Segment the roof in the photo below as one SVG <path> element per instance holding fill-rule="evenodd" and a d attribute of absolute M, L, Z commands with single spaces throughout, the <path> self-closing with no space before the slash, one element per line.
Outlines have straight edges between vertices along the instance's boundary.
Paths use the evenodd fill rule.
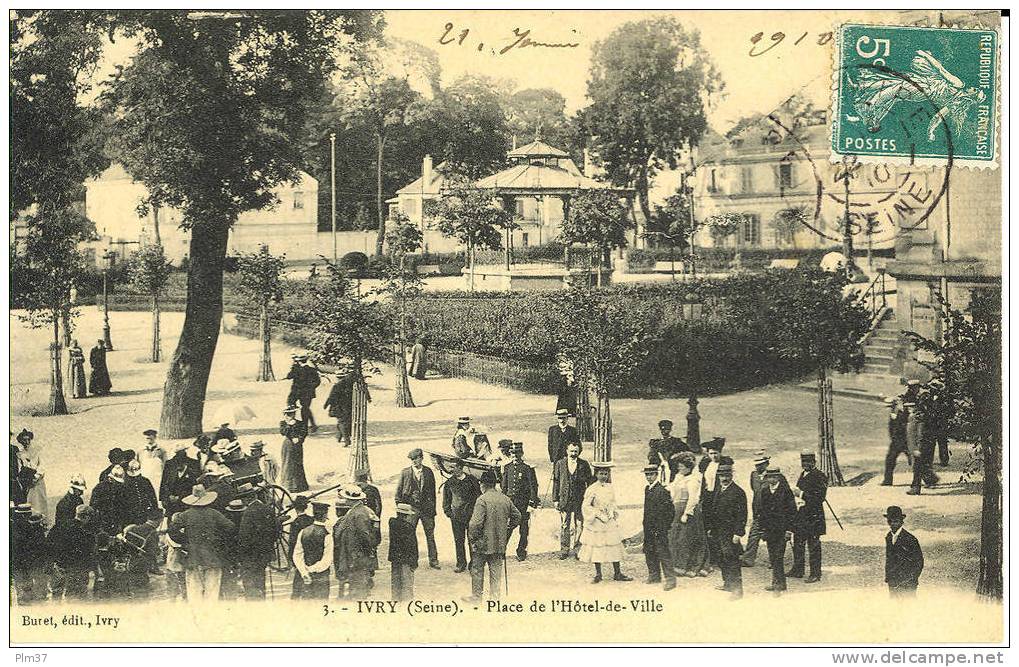
<path fill-rule="evenodd" d="M 447 166 L 447 162 L 443 161 L 434 167 L 431 174 L 430 184 L 423 184 L 423 176 L 419 177 L 413 181 L 397 190 L 397 194 L 420 194 L 425 193 L 434 194 L 438 194 L 442 188 L 445 182 L 444 172 Z"/>
<path fill-rule="evenodd" d="M 563 166 L 541 165 L 522 163 L 510 167 L 476 182 L 473 187 L 480 189 L 518 190 L 527 191 L 546 191 L 608 189 L 619 189 L 582 175 L 571 160 L 562 160 Z"/>
<path fill-rule="evenodd" d="M 825 148 L 828 140 L 828 126 L 819 124 L 795 127 L 790 133 L 778 127 L 765 116 L 730 138 L 716 136 L 708 138 L 698 146 L 698 164 L 717 164 L 729 161 L 737 161 L 742 158 L 772 154 L 786 155 L 791 152 L 806 149 L 813 154 L 818 147 L 822 151 L 814 156 L 826 156 Z"/>
<path fill-rule="evenodd" d="M 512 150 L 506 154 L 508 158 L 529 157 L 569 157 L 566 152 L 551 146 L 539 140 L 533 142 Z"/>

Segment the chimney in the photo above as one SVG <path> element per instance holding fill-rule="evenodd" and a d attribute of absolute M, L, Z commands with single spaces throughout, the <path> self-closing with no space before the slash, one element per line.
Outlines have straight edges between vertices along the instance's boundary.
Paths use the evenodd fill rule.
<path fill-rule="evenodd" d="M 584 147 L 583 151 L 584 165 L 583 170 L 583 174 L 589 178 L 593 177 L 593 169 L 594 169 L 589 149 Z"/>
<path fill-rule="evenodd" d="M 516 150 L 518 146 L 517 145 L 517 138 L 516 134 L 512 134 L 512 150 Z"/>
<path fill-rule="evenodd" d="M 430 187 L 432 179 L 433 162 L 431 154 L 423 157 L 422 166 L 422 190 L 427 191 Z"/>

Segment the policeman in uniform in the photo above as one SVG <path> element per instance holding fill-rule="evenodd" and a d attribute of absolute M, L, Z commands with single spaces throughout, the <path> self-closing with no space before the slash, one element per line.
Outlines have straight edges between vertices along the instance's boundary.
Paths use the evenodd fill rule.
<path fill-rule="evenodd" d="M 518 561 L 525 561 L 527 554 L 530 510 L 539 506 L 538 487 L 535 469 L 523 461 L 524 449 L 522 442 L 512 442 L 512 448 L 513 460 L 504 466 L 502 474 L 501 487 L 521 514 L 519 538 L 516 555 Z"/>
<path fill-rule="evenodd" d="M 805 552 L 809 550 L 809 574 L 804 583 L 813 583 L 821 580 L 821 562 L 822 558 L 820 537 L 826 533 L 826 523 L 823 505 L 826 497 L 828 482 L 826 475 L 816 468 L 816 454 L 805 450 L 801 455 L 801 465 L 803 469 L 793 492 L 797 499 L 798 508 L 793 531 L 793 552 L 794 564 L 787 577 L 801 578 L 804 576 Z"/>

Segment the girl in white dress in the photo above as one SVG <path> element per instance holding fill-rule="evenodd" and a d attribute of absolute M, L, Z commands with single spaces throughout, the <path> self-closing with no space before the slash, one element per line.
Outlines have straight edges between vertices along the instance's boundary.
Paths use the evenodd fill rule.
<path fill-rule="evenodd" d="M 35 481 L 32 487 L 27 492 L 27 502 L 32 505 L 34 513 L 42 514 L 48 524 L 50 520 L 49 515 L 48 495 L 45 480 L 45 474 L 40 455 L 40 446 L 34 442 L 34 434 L 27 432 L 27 436 L 23 437 L 20 433 L 18 439 L 22 444 L 24 449 L 19 453 L 23 465 L 36 471 Z"/>
<path fill-rule="evenodd" d="M 610 480 L 612 462 L 591 462 L 597 481 L 587 489 L 583 503 L 585 522 L 584 538 L 578 556 L 579 560 L 595 564 L 595 575 L 591 583 L 602 582 L 602 563 L 612 563 L 614 572 L 613 579 L 617 581 L 633 581 L 621 572 L 620 563 L 623 557 L 622 535 L 617 521 L 619 514 Z"/>

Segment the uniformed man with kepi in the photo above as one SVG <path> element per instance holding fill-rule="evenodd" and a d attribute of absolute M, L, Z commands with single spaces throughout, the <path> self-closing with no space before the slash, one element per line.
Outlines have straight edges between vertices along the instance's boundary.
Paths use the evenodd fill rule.
<path fill-rule="evenodd" d="M 798 500 L 798 508 L 793 533 L 793 568 L 787 573 L 788 577 L 802 578 L 804 576 L 805 552 L 809 551 L 809 573 L 804 583 L 812 583 L 820 581 L 822 560 L 820 537 L 826 533 L 826 523 L 824 509 L 828 483 L 826 475 L 816 468 L 816 454 L 805 450 L 801 455 L 802 472 L 793 491 Z"/>
<path fill-rule="evenodd" d="M 523 462 L 524 446 L 522 442 L 512 442 L 512 448 L 513 460 L 504 466 L 502 474 L 501 487 L 521 514 L 521 520 L 519 526 L 519 539 L 516 551 L 517 561 L 524 561 L 527 556 L 529 529 L 529 519 L 531 510 L 539 506 L 538 489 L 535 468 Z"/>

